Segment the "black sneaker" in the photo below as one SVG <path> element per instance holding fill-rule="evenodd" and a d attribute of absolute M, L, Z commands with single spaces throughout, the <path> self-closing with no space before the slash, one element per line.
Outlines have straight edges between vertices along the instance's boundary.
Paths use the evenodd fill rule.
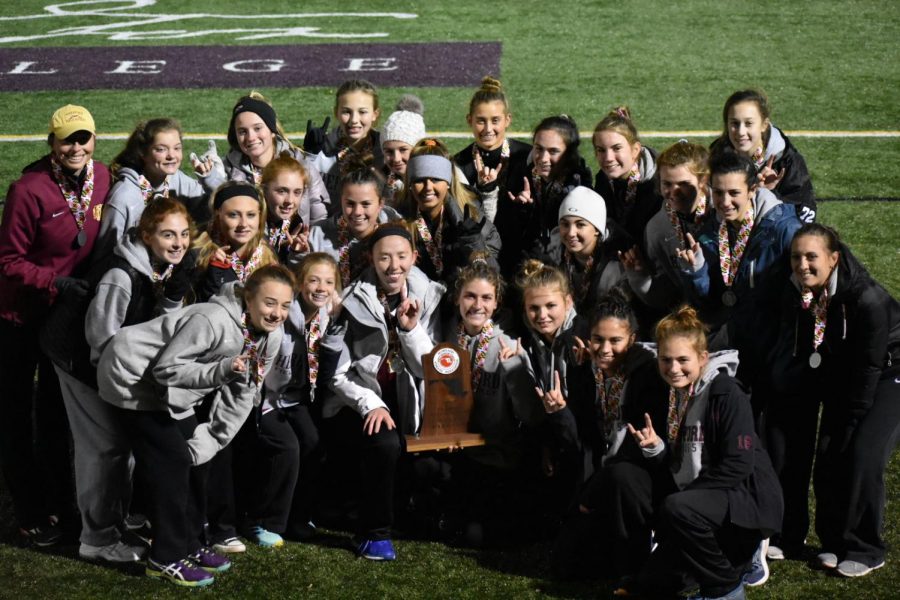
<path fill-rule="evenodd" d="M 64 532 L 56 517 L 52 516 L 48 518 L 48 524 L 44 526 L 38 526 L 28 529 L 20 529 L 20 534 L 27 543 L 39 547 L 49 547 L 55 545 L 62 539 Z"/>

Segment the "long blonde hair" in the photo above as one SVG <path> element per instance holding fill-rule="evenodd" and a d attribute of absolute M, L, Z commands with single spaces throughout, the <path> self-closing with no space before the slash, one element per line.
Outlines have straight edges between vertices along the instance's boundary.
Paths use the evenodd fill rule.
<path fill-rule="evenodd" d="M 223 244 L 220 221 L 221 210 L 222 206 L 216 207 L 216 196 L 222 191 L 232 187 L 245 186 L 250 185 L 245 182 L 239 181 L 229 181 L 219 186 L 210 199 L 210 212 L 212 216 L 206 230 L 197 239 L 192 247 L 199 248 L 198 267 L 207 268 L 212 257 Z M 257 200 L 259 211 L 259 220 L 258 229 L 248 245 L 248 248 L 254 249 L 263 244 L 263 258 L 258 266 L 262 266 L 278 262 L 277 257 L 263 240 L 265 232 L 266 216 L 266 202 L 262 193 L 257 192 Z"/>
<path fill-rule="evenodd" d="M 446 145 L 438 139 L 432 138 L 425 138 L 416 143 L 410 153 L 410 161 L 414 156 L 427 155 L 434 155 L 443 157 L 451 162 L 451 179 L 449 193 L 456 203 L 460 211 L 463 215 L 465 207 L 469 205 L 470 215 L 474 220 L 480 218 L 480 211 L 476 201 L 476 195 L 459 180 L 454 162 Z M 418 213 L 418 205 L 411 188 L 413 182 L 408 181 L 408 171 L 404 178 L 404 185 L 397 206 L 404 215 L 411 218 Z"/>

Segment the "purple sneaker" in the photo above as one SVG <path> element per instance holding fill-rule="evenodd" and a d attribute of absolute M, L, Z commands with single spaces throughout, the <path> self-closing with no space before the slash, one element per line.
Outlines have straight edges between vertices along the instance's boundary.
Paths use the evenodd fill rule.
<path fill-rule="evenodd" d="M 214 582 L 213 576 L 187 559 L 165 564 L 159 563 L 148 557 L 146 564 L 145 574 L 150 577 L 165 579 L 177 585 L 187 587 L 204 587 L 210 585 Z"/>
<path fill-rule="evenodd" d="M 190 555 L 189 559 L 195 563 L 199 567 L 205 571 L 211 573 L 220 573 L 228 570 L 231 566 L 231 561 L 221 555 L 216 553 L 207 547 L 201 547 L 198 551 Z"/>

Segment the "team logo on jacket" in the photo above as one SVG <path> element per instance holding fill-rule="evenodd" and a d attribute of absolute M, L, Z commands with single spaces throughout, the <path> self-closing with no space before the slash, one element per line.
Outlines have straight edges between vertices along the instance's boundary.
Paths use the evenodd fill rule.
<path fill-rule="evenodd" d="M 443 348 L 436 353 L 433 358 L 433 366 L 438 373 L 446 375 L 453 373 L 457 370 L 460 364 L 460 358 L 457 352 L 451 348 Z"/>

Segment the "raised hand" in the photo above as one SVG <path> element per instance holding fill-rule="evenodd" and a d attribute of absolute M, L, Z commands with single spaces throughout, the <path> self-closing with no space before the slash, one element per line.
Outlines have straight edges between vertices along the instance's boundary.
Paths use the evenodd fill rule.
<path fill-rule="evenodd" d="M 395 424 L 390 415 L 389 411 L 384 408 L 376 408 L 367 413 L 364 419 L 363 428 L 367 435 L 378 434 L 383 424 L 389 430 L 395 429 Z"/>
<path fill-rule="evenodd" d="M 328 131 L 328 127 L 330 123 L 330 117 L 326 117 L 324 122 L 321 128 L 313 127 L 312 121 L 308 120 L 303 142 L 303 146 L 304 150 L 312 154 L 317 154 L 324 149 Z"/>
<path fill-rule="evenodd" d="M 333 290 L 331 298 L 326 305 L 326 308 L 329 314 L 331 319 L 334 320 L 339 316 L 342 306 L 342 298 L 340 294 L 337 290 Z"/>
<path fill-rule="evenodd" d="M 624 252 L 620 251 L 618 253 L 619 259 L 625 269 L 629 271 L 642 272 L 644 269 L 642 256 L 638 246 L 634 245 L 632 248 Z"/>
<path fill-rule="evenodd" d="M 513 357 L 523 353 L 521 346 L 521 338 L 517 338 L 515 347 L 511 348 L 506 345 L 502 336 L 498 338 L 501 348 L 499 355 L 499 361 L 504 362 Z"/>
<path fill-rule="evenodd" d="M 311 250 L 308 242 L 309 226 L 301 222 L 292 232 L 288 232 L 287 237 L 288 245 L 291 251 L 297 253 L 307 253 Z"/>
<path fill-rule="evenodd" d="M 249 355 L 243 354 L 236 357 L 232 360 L 232 368 L 233 372 L 238 373 L 245 373 L 248 371 L 250 358 Z"/>
<path fill-rule="evenodd" d="M 216 143 L 214 140 L 208 140 L 207 151 L 198 157 L 194 152 L 190 154 L 191 163 L 197 175 L 201 177 L 206 177 L 215 171 L 222 179 L 226 179 L 224 165 L 218 154 Z"/>
<path fill-rule="evenodd" d="M 529 204 L 533 203 L 533 199 L 531 194 L 531 190 L 529 181 L 527 177 L 523 177 L 524 185 L 523 190 L 516 195 L 513 195 L 512 192 L 508 192 L 509 198 L 514 202 L 522 204 Z"/>
<path fill-rule="evenodd" d="M 759 184 L 767 189 L 772 190 L 776 188 L 784 176 L 785 172 L 784 167 L 778 173 L 772 168 L 775 157 L 773 154 L 769 159 L 765 165 L 760 170 L 758 174 Z"/>
<path fill-rule="evenodd" d="M 683 249 L 679 248 L 676 252 L 677 257 L 681 262 L 683 267 L 695 270 L 695 261 L 702 251 L 699 244 L 689 232 L 686 237 L 686 243 L 687 247 Z"/>
<path fill-rule="evenodd" d="M 491 168 L 485 165 L 481 156 L 480 152 L 475 152 L 475 157 L 474 161 L 477 177 L 477 182 L 479 186 L 484 186 L 496 181 L 502 168 L 502 162 L 498 165 L 496 169 Z"/>
<path fill-rule="evenodd" d="M 594 354 L 590 346 L 586 345 L 580 337 L 574 335 L 574 340 L 575 342 L 572 348 L 576 365 L 582 365 L 587 361 L 592 362 L 594 358 Z"/>
<path fill-rule="evenodd" d="M 627 425 L 627 429 L 641 448 L 649 448 L 657 446 L 661 441 L 655 431 L 649 414 L 644 413 L 645 425 L 642 429 L 636 430 L 629 422 Z"/>
<path fill-rule="evenodd" d="M 213 255 L 212 260 L 221 263 L 229 263 L 231 259 L 230 258 L 230 253 L 231 249 L 230 245 L 226 245 L 217 248 Z"/>
<path fill-rule="evenodd" d="M 421 304 L 418 299 L 408 298 L 404 292 L 397 310 L 396 314 L 399 327 L 404 331 L 409 332 L 417 325 L 421 308 Z"/>
<path fill-rule="evenodd" d="M 541 399 L 547 413 L 554 413 L 566 408 L 566 402 L 562 395 L 559 372 L 554 370 L 554 386 L 546 392 L 535 386 L 535 391 Z"/>

